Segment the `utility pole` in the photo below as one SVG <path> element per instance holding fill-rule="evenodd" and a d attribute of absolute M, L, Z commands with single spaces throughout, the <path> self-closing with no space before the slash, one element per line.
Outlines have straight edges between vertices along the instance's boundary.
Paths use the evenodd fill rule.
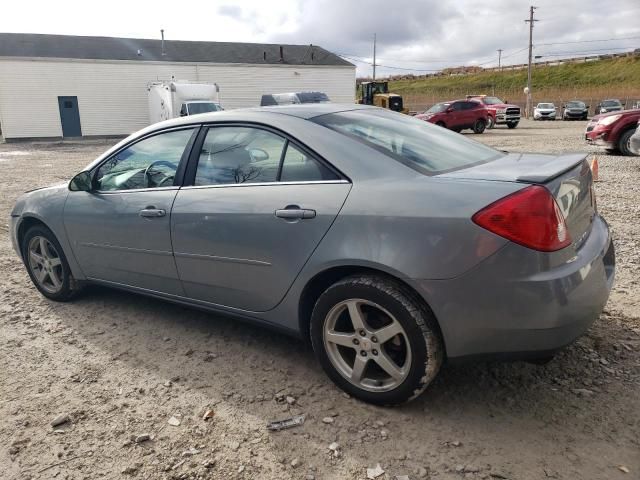
<path fill-rule="evenodd" d="M 376 78 L 376 33 L 374 33 L 373 44 L 373 74 L 372 78 L 374 82 Z"/>
<path fill-rule="evenodd" d="M 498 56 L 498 70 L 501 71 L 501 55 L 503 51 L 503 49 L 498 49 L 497 51 L 499 55 Z"/>
<path fill-rule="evenodd" d="M 532 62 L 532 50 L 533 46 L 532 39 L 534 23 L 539 20 L 534 19 L 534 12 L 537 7 L 533 6 L 530 6 L 530 16 L 528 20 L 525 20 L 525 22 L 529 23 L 529 37 L 528 60 L 527 89 L 526 94 L 527 95 L 526 102 L 526 118 L 530 118 L 531 104 L 531 84 Z"/>

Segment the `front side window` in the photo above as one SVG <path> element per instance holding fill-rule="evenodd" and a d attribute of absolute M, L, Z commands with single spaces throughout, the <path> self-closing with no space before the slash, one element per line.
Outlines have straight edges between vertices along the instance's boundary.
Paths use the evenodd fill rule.
<path fill-rule="evenodd" d="M 102 191 L 125 190 L 164 187 L 172 186 L 176 172 L 184 151 L 193 133 L 193 128 L 162 133 L 144 139 L 120 151 L 110 158 L 98 168 L 94 177 L 95 187 Z"/>
<path fill-rule="evenodd" d="M 240 127 L 231 126 L 210 128 L 204 141 L 199 157 L 195 180 L 195 185 L 206 185 L 275 182 L 277 178 L 282 153 L 286 142 L 284 138 L 265 130 L 249 127 Z"/>
<path fill-rule="evenodd" d="M 487 146 L 450 131 L 402 114 L 378 109 L 362 109 L 323 115 L 310 119 L 314 122 L 351 138 L 377 150 L 391 158 L 427 175 L 432 175 L 456 170 L 487 162 L 498 158 L 504 154 Z"/>

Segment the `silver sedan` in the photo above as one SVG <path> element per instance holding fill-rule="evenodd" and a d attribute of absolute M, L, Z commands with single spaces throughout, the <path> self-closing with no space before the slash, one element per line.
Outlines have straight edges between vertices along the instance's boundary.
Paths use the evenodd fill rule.
<path fill-rule="evenodd" d="M 584 333 L 604 308 L 614 279 L 614 249 L 607 224 L 597 212 L 591 172 L 584 155 L 511 154 L 484 146 L 462 136 L 401 114 L 366 106 L 323 104 L 229 111 L 192 116 L 152 125 L 117 144 L 65 184 L 28 192 L 18 200 L 11 216 L 11 239 L 36 288 L 50 300 L 69 301 L 86 283 L 97 283 L 266 324 L 309 340 L 323 368 L 336 384 L 359 399 L 384 405 L 402 403 L 420 394 L 435 378 L 443 362 L 480 357 L 545 359 Z"/>

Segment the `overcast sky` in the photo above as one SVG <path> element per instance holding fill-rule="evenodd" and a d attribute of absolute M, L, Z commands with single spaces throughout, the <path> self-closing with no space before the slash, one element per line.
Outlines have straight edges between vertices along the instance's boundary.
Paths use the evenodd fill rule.
<path fill-rule="evenodd" d="M 0 32 L 13 32 L 158 38 L 160 28 L 164 28 L 167 39 L 308 44 L 312 43 L 351 58 L 358 67 L 358 75 L 370 75 L 373 34 L 377 32 L 379 74 L 419 73 L 459 65 L 496 66 L 498 58 L 497 49 L 503 49 L 503 64 L 522 63 L 526 61 L 528 0 L 360 0 L 319 0 L 167 1 L 141 2 L 118 0 L 103 2 L 60 0 L 5 0 L 0 11 Z M 640 0 L 537 0 L 536 23 L 534 33 L 535 55 L 542 55 L 544 59 L 621 51 L 640 47 Z"/>

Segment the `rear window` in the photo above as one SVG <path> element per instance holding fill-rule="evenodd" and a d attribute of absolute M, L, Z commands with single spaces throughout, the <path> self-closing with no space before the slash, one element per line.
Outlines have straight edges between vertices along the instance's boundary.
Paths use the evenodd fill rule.
<path fill-rule="evenodd" d="M 398 161 L 426 175 L 434 175 L 454 171 L 490 161 L 504 155 L 503 153 L 441 127 L 398 113 L 377 109 L 363 109 L 324 115 L 310 119 L 314 122 L 358 141 L 377 150 Z"/>

